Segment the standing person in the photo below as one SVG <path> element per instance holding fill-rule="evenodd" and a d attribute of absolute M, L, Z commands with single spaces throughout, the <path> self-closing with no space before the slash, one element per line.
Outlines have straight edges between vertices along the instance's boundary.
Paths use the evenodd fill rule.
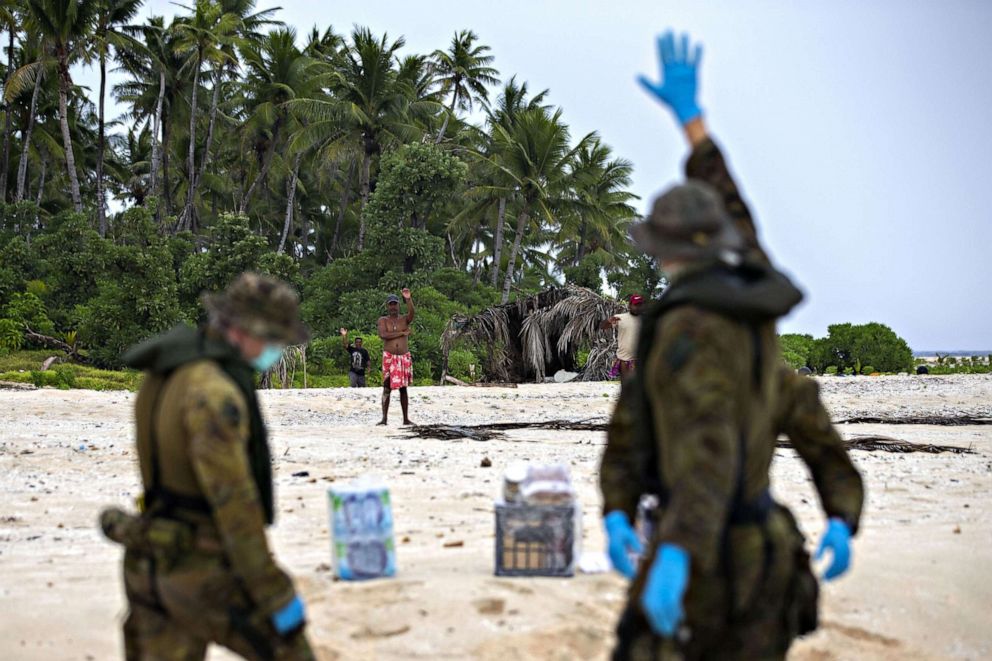
<path fill-rule="evenodd" d="M 690 52 L 687 36 L 676 42 L 670 32 L 659 40 L 662 74 L 661 84 L 642 79 L 642 85 L 677 115 L 692 149 L 686 169 L 689 180 L 658 197 L 647 220 L 631 231 L 637 247 L 659 259 L 672 284 L 644 319 L 637 355 L 641 368 L 623 388 L 610 424 L 600 477 L 610 557 L 618 571 L 633 578 L 628 604 L 619 624 L 614 659 L 783 659 L 794 637 L 816 629 L 818 588 L 801 535 L 790 510 L 774 502 L 769 493 L 769 471 L 778 434 L 786 433 L 809 468 L 828 519 L 817 557 L 829 550 L 832 558 L 824 576 L 828 581 L 846 572 L 850 561 L 850 539 L 857 531 L 863 500 L 863 485 L 824 409 L 814 381 L 797 376 L 781 362 L 774 322 L 802 298 L 797 289 L 769 263 L 757 240 L 753 221 L 717 147 L 709 137 L 696 101 L 696 80 L 700 49 Z M 661 504 L 654 517 L 654 532 L 636 573 L 627 553 L 640 548 L 630 522 L 643 493 L 656 493 Z"/>
<path fill-rule="evenodd" d="M 642 296 L 637 294 L 632 294 L 628 300 L 628 312 L 615 315 L 601 323 L 600 328 L 604 330 L 612 327 L 617 328 L 617 350 L 616 359 L 609 373 L 609 378 L 614 378 L 619 374 L 622 382 L 634 373 L 636 362 L 636 352 L 637 340 L 640 328 L 640 316 L 643 308 L 644 300 Z"/>
<path fill-rule="evenodd" d="M 370 356 L 367 350 L 363 348 L 363 339 L 360 337 L 355 337 L 353 345 L 348 342 L 348 332 L 346 328 L 341 328 L 340 333 L 345 350 L 349 353 L 349 376 L 350 388 L 366 387 L 366 371 L 370 362 Z"/>
<path fill-rule="evenodd" d="M 399 298 L 391 293 L 386 300 L 387 314 L 378 319 L 378 335 L 384 341 L 382 364 L 383 383 L 382 404 L 382 418 L 378 425 L 386 425 L 389 405 L 392 390 L 399 390 L 404 425 L 412 425 L 408 415 L 408 386 L 412 383 L 413 373 L 412 357 L 409 351 L 408 338 L 411 331 L 410 327 L 415 317 L 415 311 L 410 290 L 405 287 L 401 292 L 407 307 L 407 313 L 404 317 L 399 314 Z"/>
<path fill-rule="evenodd" d="M 128 366 L 144 370 L 145 376 L 135 402 L 137 451 L 144 491 L 140 515 L 131 515 L 113 507 L 101 513 L 101 526 L 108 537 L 125 545 L 124 580 L 129 609 L 124 625 L 125 656 L 128 660 L 155 659 L 185 661 L 205 658 L 209 642 L 219 643 L 247 659 L 309 660 L 314 658 L 304 632 L 304 607 L 288 574 L 274 562 L 264 528 L 273 522 L 275 509 L 267 433 L 254 390 L 255 372 L 270 369 L 287 345 L 305 342 L 309 334 L 298 318 L 298 296 L 287 284 L 269 277 L 248 273 L 237 278 L 223 293 L 202 296 L 210 318 L 205 330 L 181 326 L 131 348 L 123 358 Z"/>

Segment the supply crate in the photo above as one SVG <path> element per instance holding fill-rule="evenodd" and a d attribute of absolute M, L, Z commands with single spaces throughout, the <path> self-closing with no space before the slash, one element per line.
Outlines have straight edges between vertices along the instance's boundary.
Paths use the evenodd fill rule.
<path fill-rule="evenodd" d="M 581 535 L 579 515 L 581 511 L 577 504 L 557 505 L 532 505 L 497 503 L 495 507 L 495 575 L 500 576 L 540 576 L 573 577 Z"/>

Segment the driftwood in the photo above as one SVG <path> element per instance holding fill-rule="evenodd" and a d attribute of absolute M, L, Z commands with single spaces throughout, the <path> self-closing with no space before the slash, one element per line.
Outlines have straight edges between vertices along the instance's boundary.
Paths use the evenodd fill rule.
<path fill-rule="evenodd" d="M 558 420 L 545 421 L 492 423 L 479 425 L 417 425 L 407 429 L 408 437 L 442 440 L 457 440 L 466 438 L 475 441 L 506 440 L 504 431 L 518 429 L 539 429 L 555 431 L 582 431 L 605 432 L 608 424 L 601 422 Z M 918 452 L 936 454 L 944 453 L 963 454 L 974 454 L 973 449 L 960 447 L 913 443 L 882 436 L 860 436 L 843 440 L 846 450 L 875 451 L 902 453 Z M 778 448 L 793 449 L 792 443 L 785 439 L 779 439 L 776 444 Z"/>
<path fill-rule="evenodd" d="M 494 387 L 517 388 L 519 384 L 513 383 L 485 382 L 469 383 L 456 378 L 450 375 L 445 375 L 444 380 L 457 386 L 474 387 Z"/>
<path fill-rule="evenodd" d="M 81 363 L 89 363 L 88 358 L 79 353 L 75 345 L 71 345 L 59 339 L 41 334 L 34 331 L 29 327 L 25 325 L 25 337 L 30 340 L 40 343 L 47 347 L 57 349 L 63 351 L 75 361 Z"/>
<path fill-rule="evenodd" d="M 992 425 L 992 418 L 986 417 L 978 417 L 962 415 L 954 416 L 929 416 L 907 417 L 874 417 L 868 416 L 851 418 L 835 421 L 835 424 L 875 424 L 908 425 L 960 426 L 971 425 Z"/>
<path fill-rule="evenodd" d="M 38 388 L 32 384 L 7 381 L 0 381 L 0 390 L 35 390 Z"/>

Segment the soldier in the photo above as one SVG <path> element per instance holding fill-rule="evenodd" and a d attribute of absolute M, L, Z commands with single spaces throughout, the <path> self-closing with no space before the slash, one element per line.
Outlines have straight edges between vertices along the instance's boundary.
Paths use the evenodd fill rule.
<path fill-rule="evenodd" d="M 274 509 L 269 447 L 254 387 L 254 370 L 265 371 L 278 362 L 285 345 L 305 342 L 309 334 L 298 318 L 298 296 L 287 284 L 271 278 L 246 272 L 221 293 L 201 298 L 210 318 L 205 330 L 181 326 L 132 348 L 124 356 L 125 363 L 146 373 L 136 400 L 137 447 L 144 493 L 139 517 L 111 508 L 101 514 L 101 525 L 108 537 L 125 545 L 124 582 L 130 609 L 123 627 L 126 659 L 204 659 L 209 642 L 219 643 L 248 659 L 313 659 L 304 631 L 304 609 L 289 576 L 275 564 L 266 540 L 265 525 L 273 523 Z"/>
<path fill-rule="evenodd" d="M 689 181 L 658 197 L 646 222 L 631 230 L 636 245 L 661 262 L 672 283 L 658 302 L 644 314 L 634 378 L 625 383 L 610 425 L 600 476 L 610 557 L 619 572 L 634 578 L 627 607 L 619 624 L 614 659 L 721 659 L 784 658 L 792 639 L 816 628 L 818 586 L 793 515 L 769 495 L 769 470 L 778 434 L 787 434 L 811 472 L 829 522 L 816 557 L 829 550 L 833 557 L 824 577 L 829 580 L 845 572 L 850 562 L 850 538 L 857 530 L 863 499 L 862 483 L 820 401 L 816 382 L 796 375 L 780 359 L 774 321 L 801 300 L 801 293 L 773 267 L 759 245 L 753 221 L 716 145 L 709 137 L 696 101 L 696 72 L 701 51 L 668 33 L 659 39 L 662 81 L 656 84 L 642 77 L 641 84 L 676 114 L 693 149 L 686 168 Z M 630 523 L 642 493 L 656 494 L 661 504 L 654 517 L 653 535 L 636 576 L 628 554 L 640 548 Z"/>

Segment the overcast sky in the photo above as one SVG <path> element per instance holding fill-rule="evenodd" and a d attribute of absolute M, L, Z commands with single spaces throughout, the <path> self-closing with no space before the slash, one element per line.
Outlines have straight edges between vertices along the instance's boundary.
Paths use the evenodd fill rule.
<path fill-rule="evenodd" d="M 992 349 L 992 264 L 992 212 L 992 36 L 992 3 L 985 0 L 832 0 L 712 0 L 708 2 L 648 0 L 503 0 L 499 3 L 467 0 L 336 2 L 259 0 L 258 7 L 282 6 L 278 16 L 304 35 L 314 24 L 348 34 L 355 24 L 406 38 L 408 53 L 446 48 L 455 30 L 470 28 L 490 47 L 503 78 L 516 74 L 535 91 L 546 88 L 577 136 L 593 130 L 634 166 L 633 186 L 643 213 L 656 193 L 679 180 L 686 147 L 673 119 L 634 83 L 637 72 L 657 76 L 654 36 L 668 27 L 687 32 L 704 44 L 700 99 L 709 128 L 724 148 L 758 222 L 760 235 L 776 261 L 801 284 L 807 295 L 804 304 L 780 325 L 781 332 L 806 332 L 821 337 L 830 323 L 877 321 L 889 325 L 917 350 Z M 181 10 L 165 0 L 148 0 L 141 15 L 171 15 Z M 84 71 L 76 79 L 96 90 L 94 72 Z"/>

